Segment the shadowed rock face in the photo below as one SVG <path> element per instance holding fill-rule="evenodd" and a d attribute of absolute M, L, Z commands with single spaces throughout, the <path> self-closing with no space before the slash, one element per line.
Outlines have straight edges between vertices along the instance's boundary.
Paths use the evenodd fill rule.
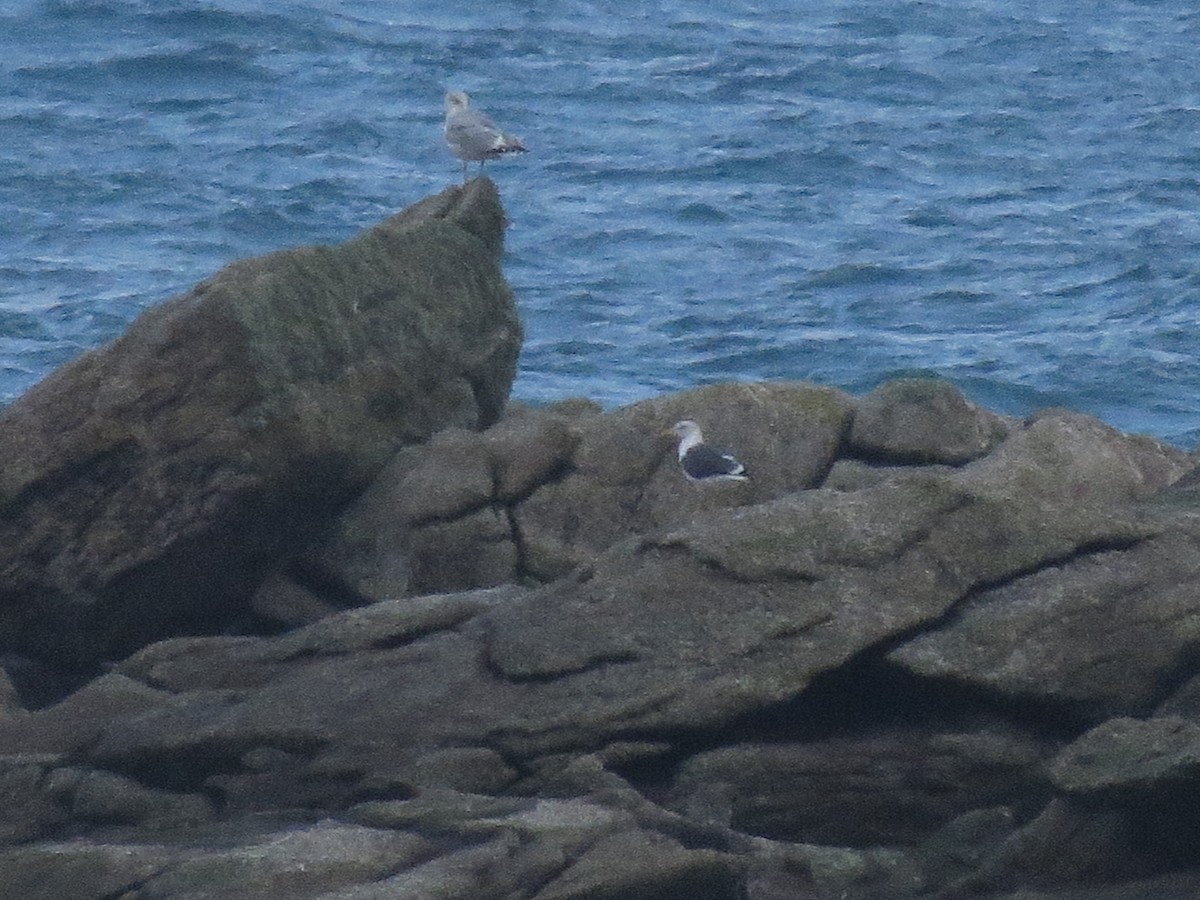
<path fill-rule="evenodd" d="M 510 292 L 498 268 L 504 217 L 491 182 L 479 180 L 422 202 L 339 246 L 297 249 L 234 263 L 197 287 L 142 314 L 121 338 L 57 371 L 0 414 L 0 646 L 82 668 L 180 628 L 212 626 L 244 603 L 264 572 L 382 467 L 398 449 L 449 425 L 484 427 L 499 418 L 514 373 L 521 332 Z"/>
<path fill-rule="evenodd" d="M 141 431 L 119 467 L 45 474 L 27 460 L 24 520 L 54 562 L 38 582 L 26 547 L 24 583 L 94 585 L 109 614 L 77 618 L 83 646 L 137 648 L 60 702 L 31 710 L 5 678 L 0 689 L 0 900 L 125 897 L 148 900 L 442 897 L 452 900 L 890 900 L 1194 898 L 1200 891 L 1200 501 L 1187 454 L 1061 409 L 1019 422 L 976 408 L 947 384 L 904 378 L 860 398 L 812 384 L 715 384 L 607 411 L 583 400 L 498 414 L 512 374 L 512 307 L 493 267 L 499 243 L 499 210 L 488 183 L 473 181 L 355 239 L 401 247 L 417 233 L 437 237 L 420 264 L 449 294 L 396 304 L 403 328 L 331 275 L 357 266 L 328 249 L 310 281 L 328 285 L 325 317 L 280 302 L 211 346 L 190 392 L 166 395 Z M 696 486 L 683 477 L 667 427 L 691 418 L 750 467 L 751 482 Z M 150 643 L 156 627 L 127 625 L 134 596 L 173 602 L 183 623 L 214 615 L 223 635 L 192 633 Z M 345 372 L 382 371 L 436 336 L 449 348 L 406 394 L 398 371 L 378 382 Z M 103 371 L 130 371 L 119 395 L 138 396 L 160 376 L 135 340 L 127 362 L 114 346 Z M 180 541 L 141 546 L 147 530 L 110 535 L 121 499 Z M 229 401 L 207 420 L 191 399 L 236 396 L 243 381 L 264 426 L 256 431 Z M 281 632 L 267 637 L 239 628 L 240 603 L 249 607 Z M 8 638 L 26 651 L 37 634 L 26 627 Z M 182 420 L 192 438 L 161 450 Z M 218 311 L 240 308 L 223 287 Z M 369 256 L 386 271 L 395 249 Z M 76 518 L 55 491 L 78 498 Z"/>

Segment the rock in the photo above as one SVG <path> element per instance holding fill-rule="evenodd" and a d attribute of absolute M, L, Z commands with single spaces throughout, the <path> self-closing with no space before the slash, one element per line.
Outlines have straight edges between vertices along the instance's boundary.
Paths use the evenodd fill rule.
<path fill-rule="evenodd" d="M 172 694 L 178 693 L 178 685 L 186 683 L 190 688 L 216 691 L 228 688 L 247 686 L 245 660 L 255 661 L 259 660 L 261 641 L 247 636 L 212 636 L 170 639 L 150 645 L 114 667 L 114 672 Z M 257 686 L 266 683 L 277 670 L 268 669 L 251 682 Z M 178 702 L 179 697 L 169 697 L 167 702 Z"/>
<path fill-rule="evenodd" d="M 499 900 L 523 893 L 526 885 L 539 883 L 561 864 L 561 859 L 545 855 L 539 845 L 522 846 L 514 835 L 506 834 L 486 843 L 452 851 L 385 879 L 323 896 L 323 900 L 391 900 L 398 897 L 433 898 L 440 900 Z"/>
<path fill-rule="evenodd" d="M 0 854 L 0 900 L 95 900 L 99 898 L 128 896 L 130 890 L 145 884 L 169 862 L 179 857 L 180 853 L 155 844 L 135 845 L 109 844 L 79 840 L 59 843 L 45 843 Z"/>
<path fill-rule="evenodd" d="M 1184 452 L 1145 437 L 1124 435 L 1092 417 L 1063 410 L 1048 410 L 1030 419 L 1022 428 L 1014 430 L 994 452 L 962 469 L 958 476 L 972 484 L 1010 493 L 1014 497 L 1034 494 L 1068 503 L 1100 506 L 1145 498 L 1178 480 L 1194 464 Z"/>
<path fill-rule="evenodd" d="M 1144 860 L 1131 850 L 1135 838 L 1126 818 L 1112 811 L 1080 812 L 1061 800 L 1053 800 L 1032 820 L 1006 837 L 964 877 L 944 887 L 936 896 L 941 900 L 965 900 L 969 898 L 1002 898 L 1018 888 L 1052 890 L 1083 885 L 1097 889 L 1101 883 L 1133 879 L 1146 876 Z"/>
<path fill-rule="evenodd" d="M 960 883 L 978 870 L 984 860 L 994 855 L 1002 844 L 1016 830 L 1017 816 L 1013 808 L 1006 806 L 976 808 L 954 818 L 925 838 L 913 853 L 928 884 L 940 887 Z"/>
<path fill-rule="evenodd" d="M 148 646 L 116 666 L 110 682 L 103 678 L 92 684 L 134 685 L 143 696 L 157 700 L 138 709 L 166 706 L 172 695 L 192 691 L 244 691 L 264 686 L 291 669 L 303 668 L 310 662 L 333 657 L 349 657 L 360 651 L 385 650 L 412 644 L 432 634 L 450 631 L 485 611 L 519 599 L 527 592 L 519 587 L 509 587 L 382 602 L 345 611 L 270 640 L 248 637 L 204 637 L 171 639 Z M 27 722 L 19 721 L 13 723 L 13 734 L 37 734 Z M 76 697 L 87 698 L 93 688 L 89 685 L 59 706 L 68 710 Z M 29 721 L 51 717 L 58 707 L 34 714 Z M 44 738 L 28 737 L 39 746 L 45 746 Z M 113 710 L 102 713 L 111 721 Z M 16 745 L 0 744 L 0 750 Z"/>
<path fill-rule="evenodd" d="M 544 412 L 518 411 L 482 433 L 452 428 L 439 433 L 428 444 L 402 451 L 365 493 L 343 514 L 311 557 L 325 575 L 365 598 L 388 599 L 411 594 L 491 587 L 520 580 L 524 575 L 522 538 L 513 520 L 513 508 L 536 489 L 562 476 L 570 466 L 578 438 L 571 417 L 550 409 Z"/>
<path fill-rule="evenodd" d="M 418 836 L 328 820 L 306 827 L 269 835 L 263 839 L 226 850 L 183 859 L 149 881 L 145 888 L 152 897 L 189 898 L 221 897 L 233 900 L 266 900 L 318 896 L 350 886 L 381 879 L 429 854 L 429 842 Z"/>
<path fill-rule="evenodd" d="M 362 784 L 361 792 L 369 795 L 396 796 L 422 789 L 441 788 L 467 793 L 500 794 L 517 779 L 518 774 L 496 751 L 483 747 L 448 747 L 425 753 L 405 754 L 400 752 L 393 757 L 391 772 L 377 767 Z M 340 771 L 354 771 L 354 765 L 335 766 Z"/>
<path fill-rule="evenodd" d="M 1200 451 L 1194 451 L 1187 458 L 1191 465 L 1187 470 L 1184 475 L 1179 478 L 1175 484 L 1179 489 L 1191 491 L 1200 486 Z"/>
<path fill-rule="evenodd" d="M 1104 890 L 1096 886 L 1088 896 L 1137 897 L 1159 895 L 1152 890 L 1139 895 L 1136 880 L 1194 863 L 1196 835 L 1200 834 L 1200 763 L 1200 726 L 1182 719 L 1168 717 L 1143 720 L 1117 717 L 1085 733 L 1060 752 L 1047 769 L 1051 780 L 1064 797 L 1052 801 L 1035 819 L 1006 838 L 970 872 L 944 893 L 946 898 L 989 896 L 1021 886 L 1043 888 L 1047 897 L 1080 897 L 1071 888 L 1086 883 L 1132 881 L 1130 885 Z M 1175 879 L 1152 883 L 1170 885 Z M 1197 884 L 1194 877 L 1181 883 Z"/>
<path fill-rule="evenodd" d="M 518 539 L 508 514 L 504 509 L 491 508 L 445 523 L 431 524 L 416 530 L 411 536 L 408 546 L 411 567 L 410 588 L 417 594 L 494 587 L 511 583 L 519 576 Z"/>
<path fill-rule="evenodd" d="M 117 673 L 109 673 L 92 681 L 58 704 L 24 715 L 0 716 L 0 754 L 45 753 L 74 753 L 94 741 L 109 723 L 126 715 L 133 715 L 162 706 L 169 700 L 169 695 Z"/>
<path fill-rule="evenodd" d="M 626 834 L 622 833 L 602 840 L 585 852 L 570 868 L 535 894 L 533 900 L 738 900 L 743 895 L 739 889 L 741 867 L 735 857 L 707 850 L 688 850 L 673 841 L 648 834 Z"/>
<path fill-rule="evenodd" d="M 729 854 L 702 849 L 687 849 L 659 832 L 639 827 L 629 814 L 596 800 L 578 799 L 501 800 L 452 792 L 437 792 L 402 802 L 364 804 L 353 811 L 357 819 L 376 826 L 454 833 L 461 841 L 470 837 L 475 849 L 451 854 L 380 884 L 394 893 L 355 893 L 351 897 L 426 896 L 437 887 L 449 897 L 507 896 L 532 890 L 538 898 L 674 897 L 737 897 L 742 864 Z"/>
<path fill-rule="evenodd" d="M 24 709 L 38 709 L 58 701 L 80 685 L 80 673 L 73 669 L 65 669 L 55 664 L 16 653 L 0 653 L 0 667 L 8 686 L 13 692 L 11 702 Z"/>
<path fill-rule="evenodd" d="M 395 647 L 414 642 L 430 634 L 452 629 L 489 610 L 521 600 L 527 592 L 519 587 L 508 586 L 492 589 L 437 594 L 424 597 L 382 602 L 345 612 L 279 638 L 265 646 L 258 644 L 259 653 L 265 652 L 265 658 L 283 661 L 309 656 L 347 654 L 357 650 Z"/>
<path fill-rule="evenodd" d="M 4 803 L 0 805 L 0 847 L 21 844 L 47 838 L 58 833 L 71 821 L 70 809 L 44 791 L 48 773 L 64 761 L 62 755 L 47 753 L 0 755 L 0 796 L 4 797 Z M 3 887 L 9 878 L 0 877 L 0 898 L 4 898 Z M 0 875 L 10 874 L 0 861 Z M 15 869 L 10 876 L 16 878 Z"/>
<path fill-rule="evenodd" d="M 24 711 L 17 689 L 4 669 L 0 667 L 0 717 L 16 714 Z"/>
<path fill-rule="evenodd" d="M 0 413 L 0 584 L 0 647 L 84 670 L 169 634 L 216 630 L 244 606 L 262 578 L 288 553 L 293 542 L 323 526 L 325 518 L 383 467 L 398 447 L 425 439 L 448 424 L 480 428 L 498 420 L 514 374 L 521 333 L 513 301 L 498 266 L 504 215 L 492 182 L 481 179 L 430 198 L 339 246 L 297 249 L 234 263 L 195 288 L 143 313 L 121 338 L 61 368 Z"/>
<path fill-rule="evenodd" d="M 753 507 L 715 511 L 674 532 L 613 548 L 580 580 L 560 582 L 489 618 L 488 661 L 494 671 L 510 680 L 546 683 L 564 691 L 573 680 L 583 687 L 572 722 L 582 728 L 605 696 L 603 715 L 640 729 L 717 727 L 735 717 L 799 694 L 817 674 L 835 668 L 870 647 L 940 620 L 954 605 L 982 587 L 1046 567 L 1092 547 L 1132 541 L 1156 530 L 1135 518 L 1044 505 L 1034 496 L 1017 506 L 1004 497 L 966 491 L 953 480 L 920 476 L 853 493 L 810 491 Z M 528 722 L 522 733 L 536 732 Z"/>
<path fill-rule="evenodd" d="M 1145 879 L 1136 879 L 1109 886 L 1093 884 L 1080 888 L 1064 888 L 1048 891 L 1021 890 L 1015 893 L 1006 893 L 1001 897 L 997 896 L 995 900 L 1148 900 L 1191 900 L 1200 895 L 1200 872 L 1186 872 Z"/>
<path fill-rule="evenodd" d="M 343 247 L 248 262 L 176 306 L 238 310 L 229 286 L 259 271 L 238 346 L 273 351 L 239 364 L 260 415 L 279 415 L 260 437 L 241 433 L 241 412 L 220 412 L 221 427 L 181 447 L 162 449 L 188 404 L 167 400 L 127 443 L 145 459 L 112 483 L 161 486 L 167 460 L 180 484 L 163 489 L 157 545 L 133 527 L 138 554 L 101 553 L 92 539 L 121 520 L 103 489 L 86 499 L 71 548 L 47 538 L 44 581 L 9 565 L 24 593 L 0 615 L 77 599 L 90 660 L 137 648 L 56 704 L 29 700 L 63 647 L 18 634 L 20 652 L 0 656 L 24 702 L 0 700 L 0 896 L 374 900 L 399 896 L 555 900 L 646 897 L 845 900 L 1138 896 L 1139 887 L 1184 895 L 1200 870 L 1200 679 L 1196 667 L 1200 614 L 1200 495 L 1184 475 L 1194 458 L 1059 409 L 1017 424 L 976 408 L 945 383 L 901 379 L 860 400 L 810 384 L 712 385 L 606 412 L 584 401 L 504 414 L 507 295 L 494 267 L 501 231 L 487 181 L 430 200 Z M 459 298 L 473 313 L 425 349 L 446 357 L 430 383 L 392 397 L 385 361 L 388 345 L 408 346 L 392 263 L 425 239 L 466 253 L 466 275 L 433 251 L 421 258 L 450 281 L 480 280 Z M 752 481 L 700 486 L 682 477 L 666 427 L 691 417 L 750 466 Z M 363 289 L 342 309 L 322 281 L 287 306 L 272 273 L 313 259 Z M 234 508 L 304 513 L 300 525 L 241 521 L 226 537 L 231 570 L 217 572 L 204 535 Z M 254 507 L 237 484 L 210 485 L 206 452 L 259 441 L 237 471 L 259 479 Z M 183 600 L 208 602 L 213 619 L 167 626 Z M 118 357 L 110 352 L 79 366 L 102 387 Z M 289 336 L 323 308 L 321 339 Z M 196 519 L 197 485 L 210 486 L 208 518 Z M 172 313 L 149 317 L 178 342 Z M 79 582 L 84 550 L 100 576 Z M 49 490 L 46 523 L 65 514 Z M 200 377 L 200 399 L 226 396 Z M 144 497 L 128 514 L 160 509 Z"/>
<path fill-rule="evenodd" d="M 917 472 L 925 472 L 937 475 L 947 475 L 953 467 L 941 465 L 919 465 L 914 464 L 892 465 L 873 465 L 860 459 L 840 458 L 834 464 L 820 486 L 839 491 L 853 491 L 875 486 L 902 474 L 907 475 Z"/>
<path fill-rule="evenodd" d="M 1109 545 L 1101 542 L 1039 570 L 983 590 L 965 600 L 946 622 L 896 647 L 888 658 L 925 677 L 948 678 L 1018 700 L 1037 700 L 1095 723 L 1107 716 L 1146 713 L 1162 699 L 1170 684 L 1163 681 L 1191 651 L 1200 630 L 1200 598 L 1194 588 L 1200 576 L 1200 534 L 1189 527 L 1163 531 L 1161 525 L 1147 522 L 1149 531 Z"/>
<path fill-rule="evenodd" d="M 48 900 L 126 896 L 196 900 L 209 896 L 236 900 L 284 900 L 322 896 L 339 889 L 385 878 L 399 869 L 413 866 L 431 851 L 431 842 L 417 835 L 368 828 L 356 824 L 325 820 L 310 824 L 296 823 L 274 831 L 252 826 L 212 832 L 212 847 L 203 849 L 164 842 L 152 844 L 72 841 L 14 850 L 0 855 L 0 872 L 8 876 L 0 880 L 0 900 Z"/>
<path fill-rule="evenodd" d="M 404 451 L 362 497 L 341 516 L 330 538 L 313 554 L 325 573 L 351 590 L 374 600 L 437 591 L 466 590 L 512 582 L 547 583 L 619 541 L 684 518 L 705 507 L 738 504 L 816 485 L 830 466 L 850 423 L 850 399 L 836 391 L 805 385 L 723 385 L 644 402 L 605 415 L 578 405 L 538 411 L 521 410 L 481 433 L 451 428 L 424 445 Z M 680 418 L 694 416 L 724 428 L 743 456 L 762 461 L 748 494 L 740 485 L 697 487 L 686 483 L 675 462 L 674 441 L 663 431 Z"/>
<path fill-rule="evenodd" d="M 691 757 L 678 769 L 668 804 L 683 811 L 696 802 L 696 794 L 709 794 L 717 787 L 726 789 L 730 826 L 735 830 L 783 841 L 850 847 L 911 846 L 942 824 L 972 810 L 1001 803 L 1029 803 L 1029 798 L 1048 793 L 1042 768 L 1042 750 L 1036 743 L 988 733 L 932 734 L 898 731 L 857 738 L 838 738 L 802 743 L 745 744 L 728 746 Z"/>
<path fill-rule="evenodd" d="M 403 604 L 349 611 L 277 639 L 209 639 L 197 645 L 176 642 L 178 658 L 151 647 L 120 670 L 180 693 L 155 709 L 117 720 L 88 751 L 91 764 L 127 771 L 187 772 L 180 791 L 220 774 L 220 794 L 233 798 L 259 788 L 260 773 L 240 771 L 242 755 L 264 745 L 297 755 L 298 765 L 279 782 L 285 792 L 290 778 L 309 803 L 315 790 L 329 802 L 354 790 L 354 781 L 388 776 L 395 753 L 451 746 L 488 746 L 512 763 L 553 753 L 588 751 L 634 735 L 672 742 L 697 729 L 715 729 L 802 694 L 813 680 L 879 644 L 941 619 L 947 610 L 977 589 L 1057 562 L 1088 547 L 1132 539 L 1145 527 L 1135 519 L 1041 506 L 1035 497 L 1016 508 L 1006 500 L 972 494 L 951 480 L 918 477 L 848 494 L 814 490 L 750 508 L 718 509 L 658 538 L 619 544 L 598 559 L 592 572 L 490 605 L 468 596 L 429 599 L 406 618 Z"/>
<path fill-rule="evenodd" d="M 251 609 L 259 619 L 284 627 L 293 627 L 317 621 L 339 611 L 341 607 L 283 573 L 279 572 L 268 577 L 259 586 L 249 601 Z"/>
<path fill-rule="evenodd" d="M 1154 715 L 1162 717 L 1168 717 L 1175 716 L 1195 720 L 1200 720 L 1200 675 L 1195 675 L 1188 669 L 1182 673 L 1183 683 L 1173 690 L 1163 702 L 1155 708 Z"/>
<path fill-rule="evenodd" d="M 1174 717 L 1145 719 L 1113 718 L 1083 735 L 1062 751 L 1050 767 L 1050 776 L 1061 791 L 1070 796 L 1106 801 L 1111 804 L 1178 798 L 1185 793 L 1200 800 L 1200 724 Z"/>
<path fill-rule="evenodd" d="M 948 382 L 934 379 L 898 378 L 884 383 L 858 402 L 849 441 L 850 452 L 865 458 L 899 464 L 939 464 L 959 465 L 987 455 L 1007 434 L 1010 426 L 1003 418 L 973 404 Z"/>
<path fill-rule="evenodd" d="M 943 382 L 918 379 L 901 379 L 883 384 L 858 404 L 848 450 L 859 458 L 838 459 L 824 485 L 843 490 L 855 490 L 915 470 L 938 474 L 953 466 L 964 483 L 1021 496 L 1034 493 L 1072 503 L 1106 504 L 1146 498 L 1173 484 L 1194 466 L 1194 459 L 1180 450 L 1146 437 L 1125 435 L 1089 416 L 1060 409 L 1044 410 L 1020 424 L 977 409 Z"/>
<path fill-rule="evenodd" d="M 370 827 L 435 831 L 463 838 L 491 837 L 505 832 L 508 825 L 516 825 L 521 831 L 520 818 L 537 806 L 537 801 L 518 797 L 495 797 L 454 790 L 423 790 L 413 797 L 400 800 L 369 801 L 354 805 L 347 814 L 355 821 Z M 608 813 L 597 813 L 593 816 L 589 810 L 588 819 L 597 819 L 606 827 L 613 821 Z"/>
<path fill-rule="evenodd" d="M 112 773 L 65 767 L 54 770 L 43 787 L 46 794 L 59 802 L 70 806 L 73 819 L 97 823 L 137 824 L 157 828 L 173 828 L 196 825 L 215 818 L 215 810 L 211 802 L 201 794 L 181 794 L 149 788 L 132 779 Z"/>
<path fill-rule="evenodd" d="M 627 538 L 677 524 L 706 509 L 747 505 L 818 485 L 829 470 L 850 427 L 853 401 L 841 392 L 806 384 L 760 384 L 756 385 L 714 385 L 646 401 L 603 415 L 584 418 L 577 423 L 578 444 L 563 477 L 542 487 L 514 510 L 527 574 L 535 580 L 550 581 L 591 560 L 598 553 Z M 686 482 L 677 464 L 674 438 L 663 431 L 685 417 L 699 421 L 709 441 L 735 451 L 753 474 L 748 484 L 693 485 Z"/>
<path fill-rule="evenodd" d="M 953 480 L 1012 499 L 1015 507 L 1031 498 L 1077 515 L 1109 516 L 1114 509 L 1127 509 L 1142 522 L 1120 537 L 1099 540 L 1034 571 L 989 584 L 954 608 L 945 621 L 894 648 L 888 658 L 923 676 L 949 679 L 1020 700 L 1035 700 L 1094 724 L 1108 716 L 1147 713 L 1174 684 L 1173 670 L 1189 654 L 1200 625 L 1200 603 L 1192 587 L 1200 575 L 1200 536 L 1189 510 L 1140 503 L 1178 478 L 1187 468 L 1182 454 L 1143 438 L 1129 438 L 1088 417 L 1058 411 L 1046 413 L 1012 435 L 994 453 L 955 472 Z"/>

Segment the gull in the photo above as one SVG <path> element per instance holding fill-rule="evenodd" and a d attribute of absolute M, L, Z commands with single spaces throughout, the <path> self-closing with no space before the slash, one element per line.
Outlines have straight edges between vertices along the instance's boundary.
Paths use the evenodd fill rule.
<path fill-rule="evenodd" d="M 683 420 L 674 425 L 671 432 L 679 438 L 678 459 L 683 472 L 689 481 L 696 482 L 731 480 L 746 481 L 749 477 L 746 467 L 728 452 L 705 444 L 700 427 L 694 420 Z"/>
<path fill-rule="evenodd" d="M 445 98 L 445 110 L 444 137 L 452 153 L 463 162 L 463 178 L 466 183 L 467 161 L 479 161 L 481 171 L 486 160 L 510 153 L 525 152 L 526 148 L 518 138 L 499 129 L 488 116 L 469 107 L 469 96 L 464 92 L 448 92 Z"/>

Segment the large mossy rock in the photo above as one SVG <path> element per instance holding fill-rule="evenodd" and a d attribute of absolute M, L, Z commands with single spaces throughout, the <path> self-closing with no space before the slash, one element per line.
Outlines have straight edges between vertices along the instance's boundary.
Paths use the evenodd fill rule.
<path fill-rule="evenodd" d="M 230 615 L 290 546 L 371 479 L 398 449 L 447 426 L 485 427 L 500 417 L 514 374 L 522 333 L 510 292 L 498 267 L 505 217 L 492 182 L 480 179 L 429 198 L 340 245 L 294 249 L 234 263 L 188 292 L 143 313 L 120 338 L 55 372 L 0 414 L 0 649 L 84 668 L 180 630 L 202 630 Z"/>

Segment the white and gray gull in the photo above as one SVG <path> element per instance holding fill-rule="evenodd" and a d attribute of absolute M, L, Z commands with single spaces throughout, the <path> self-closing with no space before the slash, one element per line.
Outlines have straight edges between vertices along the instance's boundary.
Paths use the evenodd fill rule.
<path fill-rule="evenodd" d="M 700 482 L 729 480 L 746 481 L 749 477 L 746 467 L 728 452 L 705 444 L 699 424 L 691 420 L 683 420 L 673 425 L 672 432 L 679 438 L 678 459 L 685 476 L 692 482 Z"/>
<path fill-rule="evenodd" d="M 444 137 L 452 153 L 463 162 L 463 175 L 465 184 L 468 161 L 479 161 L 481 170 L 486 160 L 512 153 L 526 152 L 526 148 L 518 138 L 499 129 L 487 115 L 470 108 L 469 96 L 464 92 L 448 92 L 445 98 L 445 108 Z"/>

